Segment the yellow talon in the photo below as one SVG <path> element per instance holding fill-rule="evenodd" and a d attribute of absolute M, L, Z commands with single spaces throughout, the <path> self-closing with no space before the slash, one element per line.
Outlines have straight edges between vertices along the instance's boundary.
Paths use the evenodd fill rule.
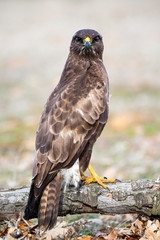
<path fill-rule="evenodd" d="M 85 184 L 89 184 L 93 182 L 96 182 L 104 188 L 106 189 L 107 188 L 105 184 L 103 183 L 114 183 L 116 182 L 115 179 L 106 179 L 102 177 L 99 177 L 91 166 L 90 163 L 88 167 L 88 168 L 92 176 L 92 178 L 86 177 L 83 175 L 82 176 L 82 181 L 85 180 Z"/>
<path fill-rule="evenodd" d="M 92 182 L 96 182 L 104 188 L 106 189 L 107 188 L 105 184 L 103 184 L 102 180 L 100 178 L 96 173 L 90 164 L 89 164 L 88 168 L 92 176 L 93 180 L 94 181 L 91 181 L 88 183 Z"/>
<path fill-rule="evenodd" d="M 102 177 L 100 177 L 100 180 L 105 183 L 116 183 L 116 180 L 114 179 L 107 179 L 106 177 L 106 179 Z"/>

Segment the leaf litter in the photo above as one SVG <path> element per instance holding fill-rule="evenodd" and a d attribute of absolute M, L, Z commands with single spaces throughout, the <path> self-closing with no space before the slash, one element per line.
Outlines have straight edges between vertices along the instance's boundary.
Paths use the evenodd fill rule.
<path fill-rule="evenodd" d="M 15 226 L 9 222 L 0 230 L 0 239 L 6 239 L 10 240 L 19 239 L 25 239 L 35 240 L 39 239 L 54 240 L 123 240 L 160 240 L 160 223 L 159 219 L 153 219 L 149 217 L 143 216 L 138 217 L 134 214 L 124 214 L 118 219 L 122 221 L 118 224 L 116 221 L 117 216 L 100 216 L 99 219 L 103 218 L 102 225 L 98 220 L 99 225 L 95 225 L 92 221 L 83 218 L 73 222 L 69 223 L 62 220 L 64 218 L 60 218 L 55 228 L 51 230 L 44 232 L 38 229 L 37 225 L 33 225 L 32 221 L 26 221 L 22 218 L 16 222 Z M 114 227 L 112 226 L 114 222 L 116 223 Z M 129 224 L 125 224 L 129 222 Z"/>

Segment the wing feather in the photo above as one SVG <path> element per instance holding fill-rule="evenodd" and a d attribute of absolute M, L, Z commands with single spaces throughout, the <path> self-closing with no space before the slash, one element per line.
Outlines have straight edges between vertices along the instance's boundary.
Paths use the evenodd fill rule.
<path fill-rule="evenodd" d="M 37 134 L 36 141 L 37 156 L 37 160 L 34 168 L 34 173 L 35 183 L 37 187 L 41 186 L 46 176 L 52 172 L 57 171 L 61 169 L 71 165 L 73 158 L 82 152 L 90 137 L 94 135 L 99 124 L 100 117 L 103 124 L 107 120 L 108 112 L 107 104 L 108 98 L 107 88 L 103 84 L 99 87 L 100 83 L 98 83 L 98 87 L 90 90 L 88 94 L 83 94 L 85 90 L 82 91 L 81 96 L 77 96 L 74 90 L 75 88 L 74 84 L 67 87 L 57 93 L 57 95 L 52 93 L 52 98 L 50 97 L 43 113 Z M 72 101 L 74 104 L 69 103 Z"/>

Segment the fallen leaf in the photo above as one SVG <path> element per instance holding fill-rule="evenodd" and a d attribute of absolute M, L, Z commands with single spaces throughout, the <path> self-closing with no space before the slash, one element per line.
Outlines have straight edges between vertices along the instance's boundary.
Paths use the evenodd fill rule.
<path fill-rule="evenodd" d="M 57 238 L 64 239 L 68 239 L 74 235 L 75 233 L 75 229 L 72 225 L 68 225 L 64 222 L 63 222 L 56 227 L 48 231 L 46 231 L 45 238 L 46 240 L 59 239 Z"/>
<path fill-rule="evenodd" d="M 160 190 L 160 187 L 156 185 L 155 184 L 152 188 L 152 189 L 159 190 Z"/>
<path fill-rule="evenodd" d="M 16 229 L 15 227 L 10 227 L 12 228 L 9 228 L 7 236 L 7 240 L 14 240 L 15 239 L 12 235 Z"/>
<path fill-rule="evenodd" d="M 160 238 L 160 224 L 158 220 L 154 221 L 148 220 L 145 232 L 144 231 L 144 236 L 139 240 L 147 240 L 145 239 L 154 240 L 159 240 Z"/>
<path fill-rule="evenodd" d="M 157 228 L 160 228 L 160 224 L 159 220 L 156 220 L 155 225 L 156 223 Z"/>
<path fill-rule="evenodd" d="M 136 225 L 139 230 L 144 230 L 143 224 L 145 223 L 140 219 L 137 219 L 135 223 L 135 227 Z"/>
<path fill-rule="evenodd" d="M 4 231 L 0 231 L 0 237 L 4 237 L 8 232 L 9 228 L 7 226 Z"/>
<path fill-rule="evenodd" d="M 77 240 L 91 240 L 92 236 L 90 235 L 86 235 L 88 236 L 83 235 L 82 237 L 78 237 Z"/>
<path fill-rule="evenodd" d="M 117 239 L 118 231 L 115 231 L 112 227 L 111 230 L 110 234 L 109 234 L 107 239 L 110 240 L 116 240 Z"/>

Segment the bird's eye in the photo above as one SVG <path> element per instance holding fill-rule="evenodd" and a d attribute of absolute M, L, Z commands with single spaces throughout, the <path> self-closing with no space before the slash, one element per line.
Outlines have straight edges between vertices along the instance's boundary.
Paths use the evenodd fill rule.
<path fill-rule="evenodd" d="M 100 40 L 100 36 L 96 36 L 95 38 L 94 36 L 94 41 L 99 41 Z"/>
<path fill-rule="evenodd" d="M 81 38 L 77 36 L 75 36 L 75 40 L 78 42 L 83 42 L 82 38 Z"/>

